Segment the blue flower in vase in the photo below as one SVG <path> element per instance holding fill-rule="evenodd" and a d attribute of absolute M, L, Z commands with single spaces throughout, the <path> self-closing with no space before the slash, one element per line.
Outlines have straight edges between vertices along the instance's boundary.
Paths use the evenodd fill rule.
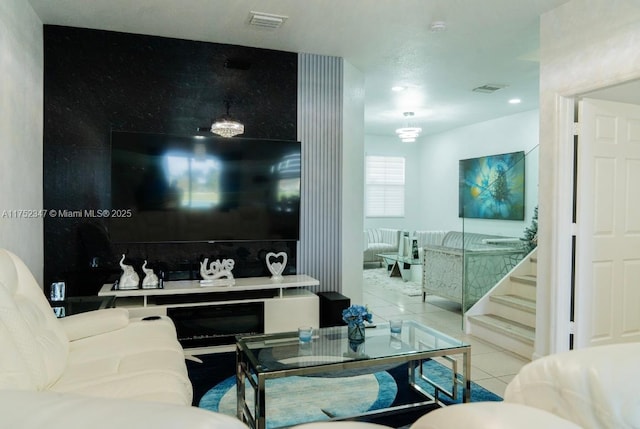
<path fill-rule="evenodd" d="M 368 310 L 366 306 L 358 305 L 352 305 L 342 312 L 343 321 L 348 324 L 347 330 L 347 334 L 350 344 L 356 344 L 364 342 L 365 338 L 365 329 L 364 322 L 372 322 L 372 315 Z"/>
<path fill-rule="evenodd" d="M 364 324 L 365 321 L 371 323 L 372 321 L 372 314 L 368 310 L 367 306 L 357 305 L 354 304 L 347 308 L 343 310 L 342 315 L 343 321 L 349 325 L 353 325 L 355 324 L 360 325 Z"/>

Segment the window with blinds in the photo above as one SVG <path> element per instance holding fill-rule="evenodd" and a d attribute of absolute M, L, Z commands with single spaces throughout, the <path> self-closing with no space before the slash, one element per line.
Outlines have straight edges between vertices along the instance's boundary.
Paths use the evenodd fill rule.
<path fill-rule="evenodd" d="M 366 156 L 365 175 L 365 184 L 366 188 L 365 203 L 365 216 L 370 217 L 404 217 L 405 195 L 405 157 L 375 156 Z"/>

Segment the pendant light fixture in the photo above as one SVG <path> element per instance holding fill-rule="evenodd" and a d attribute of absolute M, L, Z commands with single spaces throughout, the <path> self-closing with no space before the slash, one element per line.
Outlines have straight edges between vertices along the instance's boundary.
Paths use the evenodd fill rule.
<path fill-rule="evenodd" d="M 244 125 L 238 121 L 234 119 L 229 115 L 230 103 L 228 100 L 225 100 L 226 114 L 218 118 L 212 123 L 210 131 L 215 134 L 228 138 L 245 133 L 244 132 Z"/>
<path fill-rule="evenodd" d="M 398 136 L 401 140 L 403 142 L 409 143 L 414 142 L 419 135 L 422 130 L 420 127 L 412 127 L 408 120 L 414 116 L 414 112 L 404 112 L 403 115 L 407 120 L 407 127 L 399 128 L 395 130 Z"/>

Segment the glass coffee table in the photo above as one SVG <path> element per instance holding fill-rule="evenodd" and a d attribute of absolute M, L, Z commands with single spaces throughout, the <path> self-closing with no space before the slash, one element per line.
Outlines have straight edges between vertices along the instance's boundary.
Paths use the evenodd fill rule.
<path fill-rule="evenodd" d="M 254 429 L 266 429 L 267 400 L 266 380 L 294 376 L 336 377 L 343 373 L 347 376 L 358 374 L 372 373 L 406 363 L 408 367 L 408 381 L 410 388 L 419 393 L 420 401 L 412 404 L 397 405 L 392 407 L 367 413 L 367 415 L 396 413 L 434 404 L 442 406 L 441 395 L 456 399 L 460 388 L 462 402 L 469 402 L 471 385 L 470 379 L 471 359 L 471 346 L 417 322 L 404 320 L 401 335 L 391 335 L 388 323 L 366 328 L 366 340 L 361 345 L 349 344 L 346 326 L 315 329 L 311 343 L 303 344 L 299 343 L 297 332 L 244 336 L 238 336 L 236 340 L 237 417 Z M 452 371 L 451 385 L 443 386 L 432 380 L 423 370 L 422 361 L 441 356 L 443 361 L 449 363 Z M 435 394 L 431 395 L 417 384 L 419 378 L 433 387 Z M 330 420 L 350 420 L 359 416 L 328 416 Z M 246 391 L 248 387 L 253 390 L 253 403 L 247 402 Z M 458 373 L 458 361 L 450 356 L 461 355 L 462 367 Z"/>
<path fill-rule="evenodd" d="M 390 277 L 399 276 L 406 282 L 411 279 L 411 267 L 415 265 L 423 265 L 422 260 L 418 258 L 414 258 L 407 256 L 402 256 L 395 253 L 385 253 L 375 255 L 382 258 L 386 268 Z"/>

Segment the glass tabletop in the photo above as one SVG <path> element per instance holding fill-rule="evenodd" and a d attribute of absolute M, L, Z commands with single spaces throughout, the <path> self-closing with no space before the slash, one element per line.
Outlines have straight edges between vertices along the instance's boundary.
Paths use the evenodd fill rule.
<path fill-rule="evenodd" d="M 404 320 L 401 334 L 392 336 L 388 323 L 368 326 L 365 330 L 365 341 L 360 344 L 349 343 L 346 326 L 316 329 L 311 343 L 300 343 L 296 332 L 247 336 L 237 337 L 237 344 L 258 371 L 265 372 L 320 366 L 356 360 L 383 360 L 392 356 L 411 355 L 432 351 L 440 351 L 468 347 L 468 344 L 414 321 Z"/>
<path fill-rule="evenodd" d="M 418 258 L 416 259 L 409 256 L 403 256 L 399 255 L 396 253 L 392 253 L 388 254 L 384 253 L 383 254 L 379 254 L 375 255 L 378 256 L 388 260 L 405 263 L 413 265 L 422 265 L 422 260 Z"/>

